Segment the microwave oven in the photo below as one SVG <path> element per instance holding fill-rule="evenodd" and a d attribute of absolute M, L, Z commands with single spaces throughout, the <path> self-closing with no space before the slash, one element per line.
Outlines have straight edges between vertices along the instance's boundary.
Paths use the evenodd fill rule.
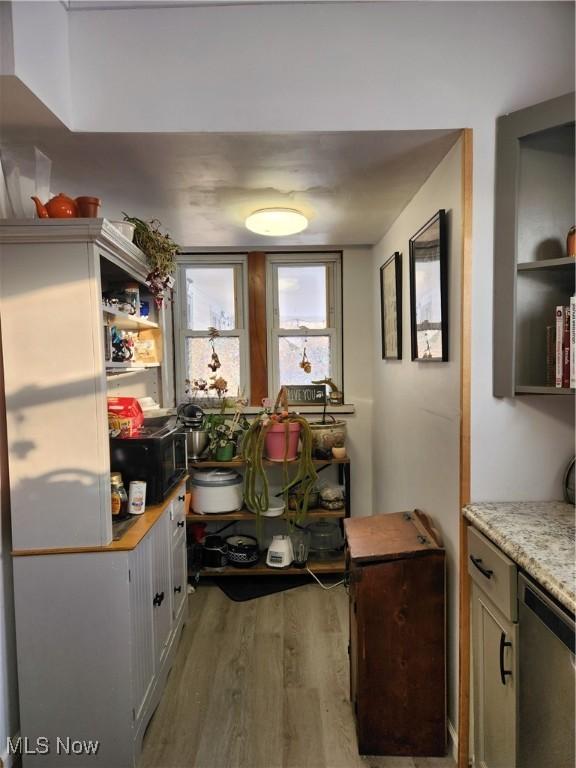
<path fill-rule="evenodd" d="M 186 434 L 170 427 L 155 429 L 142 428 L 136 436 L 110 439 L 110 464 L 112 472 L 120 472 L 126 489 L 132 480 L 146 481 L 146 504 L 160 504 L 187 473 L 187 453 Z"/>

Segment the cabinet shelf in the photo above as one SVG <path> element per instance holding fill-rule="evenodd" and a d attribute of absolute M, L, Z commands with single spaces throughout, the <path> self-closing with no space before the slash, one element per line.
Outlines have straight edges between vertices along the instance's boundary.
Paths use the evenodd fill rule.
<path fill-rule="evenodd" d="M 516 394 L 531 394 L 554 395 L 573 395 L 576 390 L 573 388 L 562 388 L 549 386 L 516 385 Z"/>
<path fill-rule="evenodd" d="M 257 516 L 253 513 L 247 510 L 243 510 L 235 512 L 212 514 L 200 514 L 192 512 L 187 515 L 187 520 L 191 522 L 234 521 L 239 521 L 243 520 L 256 522 Z M 345 516 L 345 509 L 332 510 L 321 508 L 308 509 L 307 516 L 313 518 L 320 518 L 343 519 Z M 290 519 L 295 514 L 291 509 L 289 511 L 275 517 L 263 517 L 262 520 L 266 521 L 271 520 Z"/>
<path fill-rule="evenodd" d="M 305 568 L 288 567 L 284 568 L 275 568 L 267 566 L 265 562 L 265 557 L 263 554 L 258 563 L 251 567 L 239 568 L 231 566 L 227 566 L 222 569 L 202 569 L 201 574 L 202 576 L 219 578 L 225 576 L 276 576 L 296 575 L 305 576 L 309 575 Z M 345 572 L 345 559 L 343 555 L 342 557 L 336 559 L 319 561 L 309 560 L 306 565 L 316 574 L 339 574 Z"/>
<path fill-rule="evenodd" d="M 246 462 L 242 459 L 235 459 L 230 461 L 226 461 L 198 460 L 189 462 L 189 467 L 194 469 L 213 468 L 242 468 Z M 337 459 L 333 458 L 327 459 L 313 459 L 314 466 L 319 466 L 332 464 L 337 465 L 350 464 L 350 459 L 347 457 L 343 459 Z M 282 467 L 282 462 L 271 461 L 267 459 L 263 460 L 264 465 L 271 467 Z"/>
<path fill-rule="evenodd" d="M 128 361 L 126 362 L 111 362 L 107 361 L 105 365 L 107 371 L 116 372 L 124 371 L 141 370 L 160 367 L 160 363 L 141 363 Z"/>
<path fill-rule="evenodd" d="M 517 271 L 543 270 L 560 270 L 558 269 L 574 270 L 576 263 L 576 258 L 569 256 L 558 258 L 537 260 L 526 262 L 521 262 L 517 264 Z"/>
<path fill-rule="evenodd" d="M 115 318 L 114 323 L 119 329 L 124 330 L 158 329 L 159 327 L 158 323 L 133 315 L 126 313 L 107 305 L 103 305 L 102 310 L 103 314 L 111 316 Z"/>

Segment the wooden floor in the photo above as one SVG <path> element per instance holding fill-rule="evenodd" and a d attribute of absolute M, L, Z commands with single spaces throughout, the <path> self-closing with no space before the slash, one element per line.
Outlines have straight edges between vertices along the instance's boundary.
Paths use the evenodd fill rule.
<path fill-rule="evenodd" d="M 358 756 L 352 712 L 348 698 L 347 597 L 343 585 L 326 593 L 314 584 L 243 603 L 232 602 L 215 586 L 202 585 L 189 599 L 189 621 L 183 633 L 175 663 L 162 700 L 148 728 L 139 768 L 454 768 L 451 758 L 362 758 Z"/>

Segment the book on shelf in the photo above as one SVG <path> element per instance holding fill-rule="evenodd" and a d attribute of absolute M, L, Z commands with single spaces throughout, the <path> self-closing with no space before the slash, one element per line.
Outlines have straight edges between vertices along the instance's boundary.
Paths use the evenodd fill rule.
<path fill-rule="evenodd" d="M 548 325 L 546 328 L 546 386 L 555 387 L 556 381 L 556 325 Z"/>
<path fill-rule="evenodd" d="M 576 296 L 570 296 L 570 383 L 569 381 L 571 387 L 576 387 Z"/>
<path fill-rule="evenodd" d="M 571 297 L 570 306 L 557 306 L 555 312 L 556 319 L 554 344 L 555 370 L 554 383 L 557 388 L 568 388 L 574 385 L 574 378 L 571 374 L 574 363 L 574 345 L 571 340 L 571 330 L 573 325 L 574 307 L 574 297 Z M 551 341 L 548 326 L 547 331 L 547 384 L 550 361 L 550 351 Z"/>

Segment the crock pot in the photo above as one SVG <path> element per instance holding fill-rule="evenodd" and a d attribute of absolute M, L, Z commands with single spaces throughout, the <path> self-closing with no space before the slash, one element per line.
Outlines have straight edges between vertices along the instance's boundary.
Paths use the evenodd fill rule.
<path fill-rule="evenodd" d="M 241 535 L 232 535 L 225 540 L 228 547 L 228 564 L 237 567 L 249 567 L 257 563 L 259 558 L 259 552 L 257 539 L 251 536 Z"/>
<path fill-rule="evenodd" d="M 227 553 L 229 548 L 223 538 L 217 535 L 208 535 L 205 539 L 202 551 L 202 565 L 206 568 L 222 568 L 226 566 L 228 561 Z"/>
<path fill-rule="evenodd" d="M 200 470 L 195 472 L 191 480 L 192 501 L 191 501 L 193 512 L 200 514 L 217 514 L 238 511 L 243 507 L 243 479 L 235 470 L 224 469 Z"/>

